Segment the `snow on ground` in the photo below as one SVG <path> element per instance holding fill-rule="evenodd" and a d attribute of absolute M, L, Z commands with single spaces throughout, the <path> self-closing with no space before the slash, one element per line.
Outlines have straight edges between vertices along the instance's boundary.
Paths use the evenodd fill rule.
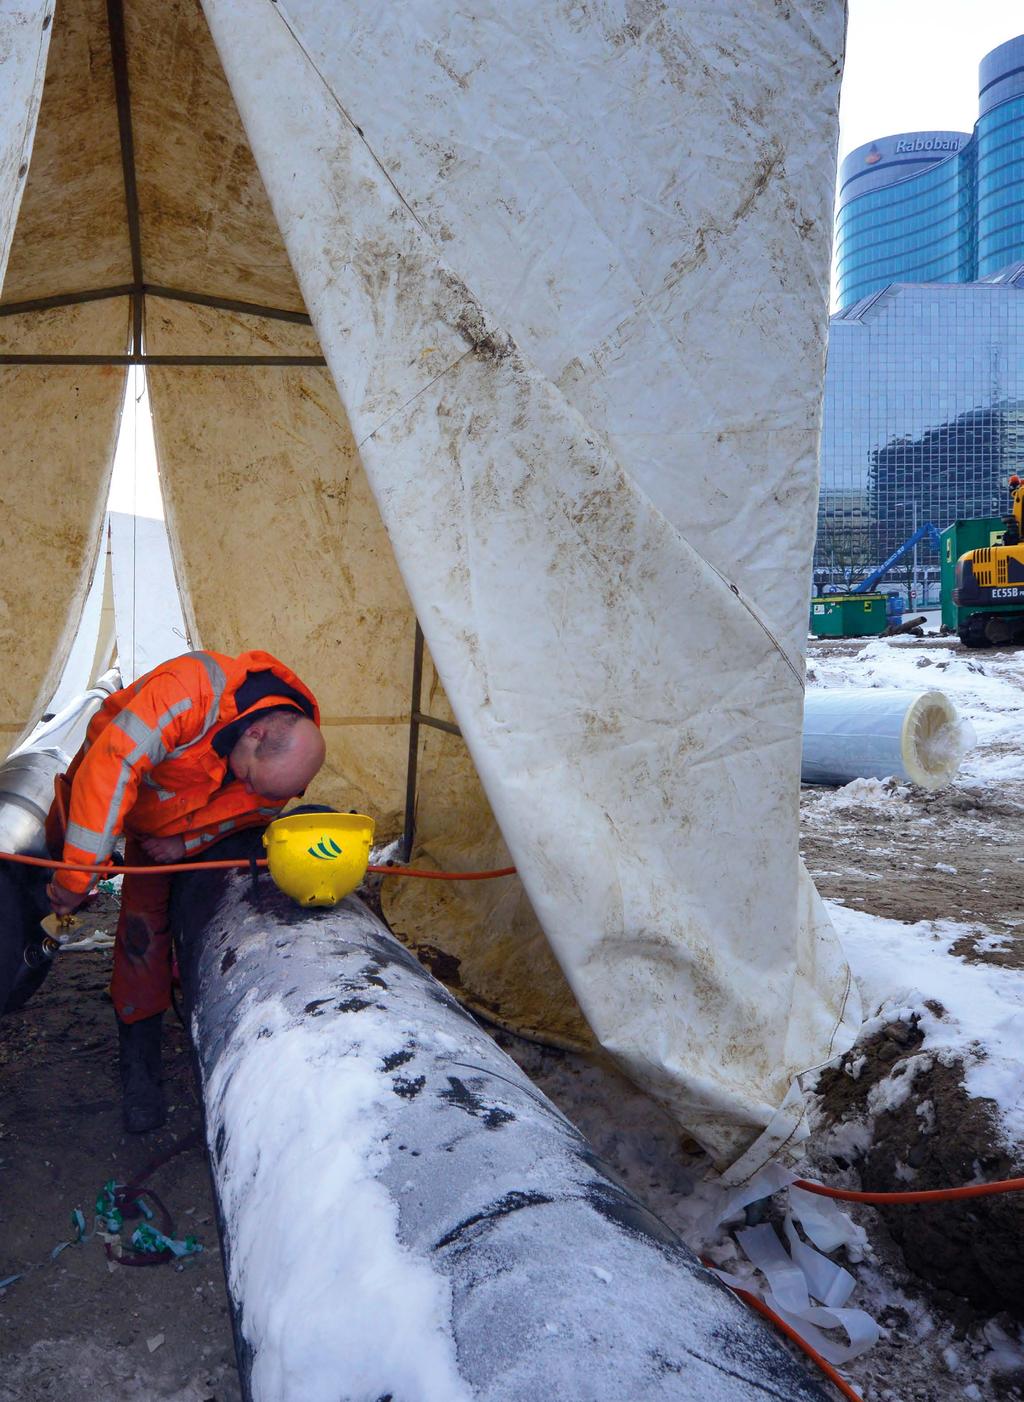
<path fill-rule="evenodd" d="M 1009 649 L 968 651 L 956 639 L 903 637 L 813 647 L 808 662 L 808 686 L 943 691 L 974 730 L 977 744 L 966 754 L 952 788 L 934 803 L 916 802 L 913 789 L 894 780 L 858 779 L 837 790 L 805 790 L 805 836 L 810 823 L 856 848 L 859 834 L 835 829 L 837 817 L 860 814 L 860 827 L 884 834 L 872 874 L 879 882 L 905 880 L 907 859 L 928 878 L 952 887 L 943 918 L 908 922 L 882 918 L 889 910 L 854 912 L 835 902 L 848 900 L 848 893 L 833 891 L 832 916 L 862 990 L 867 1016 L 915 999 L 927 1043 L 938 1042 L 967 1059 L 969 1093 L 998 1101 L 1009 1146 L 1024 1144 L 1024 971 L 1010 967 L 1024 937 L 1024 912 L 1014 910 L 1018 838 L 1024 810 L 1024 747 L 1020 740 L 1024 711 L 1024 653 Z M 975 915 L 980 897 L 976 877 L 1000 877 L 996 908 L 984 913 L 999 919 L 997 929 L 957 921 L 964 911 Z M 974 803 L 991 809 L 994 802 L 1010 820 L 988 834 L 951 831 Z M 945 829 L 948 860 L 920 861 L 941 839 Z M 922 1006 L 928 998 L 945 1006 L 948 1016 L 940 1020 Z M 974 957 L 992 961 L 964 964 L 965 944 Z M 942 804 L 951 805 L 950 822 L 944 822 Z M 837 854 L 834 844 L 829 866 L 835 867 Z"/>

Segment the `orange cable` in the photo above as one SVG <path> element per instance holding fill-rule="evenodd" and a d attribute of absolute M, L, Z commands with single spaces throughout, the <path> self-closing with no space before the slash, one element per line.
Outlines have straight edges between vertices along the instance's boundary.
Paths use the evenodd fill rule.
<path fill-rule="evenodd" d="M 20 854 L 0 852 L 0 861 L 9 861 L 59 871 L 79 871 L 106 878 L 125 874 L 149 876 L 200 870 L 249 870 L 252 864 L 248 859 L 209 860 L 136 866 L 115 866 L 98 868 L 94 865 L 59 861 Z M 416 877 L 439 880 L 486 880 L 515 874 L 517 869 L 512 867 L 476 872 L 443 872 L 407 867 L 380 865 L 369 865 L 366 870 L 372 874 Z M 268 864 L 265 858 L 255 860 L 256 867 L 266 868 Z"/>
<path fill-rule="evenodd" d="M 739 1287 L 729 1286 L 732 1291 L 751 1308 L 766 1318 L 809 1357 L 849 1402 L 863 1402 L 862 1398 L 840 1375 L 833 1366 L 818 1353 L 808 1341 L 755 1295 Z M 702 1257 L 704 1264 L 712 1270 L 716 1269 L 713 1263 Z"/>
<path fill-rule="evenodd" d="M 72 863 L 25 855 L 0 852 L 0 860 L 47 868 L 54 871 L 79 871 L 103 878 L 110 878 L 121 874 L 144 875 L 158 875 L 170 872 L 181 872 L 208 869 L 249 869 L 250 861 L 237 859 L 148 865 L 144 866 L 120 866 L 98 867 L 93 864 Z M 256 866 L 267 867 L 267 859 L 257 859 Z"/>
<path fill-rule="evenodd" d="M 1024 1177 L 972 1185 L 954 1188 L 900 1192 L 868 1192 L 838 1189 L 801 1179 L 794 1180 L 790 1185 L 821 1196 L 847 1201 L 878 1205 L 923 1203 L 980 1197 L 1016 1191 L 1024 1191 Z"/>

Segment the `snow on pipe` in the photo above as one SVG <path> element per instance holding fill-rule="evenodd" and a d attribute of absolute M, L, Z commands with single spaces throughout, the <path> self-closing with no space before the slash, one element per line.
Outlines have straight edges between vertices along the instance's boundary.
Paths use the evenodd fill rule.
<path fill-rule="evenodd" d="M 971 724 L 961 719 L 948 697 L 938 690 L 915 694 L 896 690 L 810 690 L 805 697 L 801 775 L 803 784 L 844 784 L 858 778 L 883 778 L 894 776 L 929 790 L 938 790 L 951 782 L 965 753 L 976 743 Z"/>
<path fill-rule="evenodd" d="M 171 913 L 203 1099 L 243 1396 L 258 1401 L 518 1402 L 547 1396 L 602 1402 L 632 1398 L 732 1402 L 771 1398 L 824 1402 L 824 1394 L 757 1319 L 702 1267 L 674 1233 L 612 1179 L 580 1133 L 356 897 L 332 909 L 302 909 L 254 874 L 199 872 L 176 879 Z M 259 835 L 250 831 L 228 838 L 207 855 L 258 856 Z"/>

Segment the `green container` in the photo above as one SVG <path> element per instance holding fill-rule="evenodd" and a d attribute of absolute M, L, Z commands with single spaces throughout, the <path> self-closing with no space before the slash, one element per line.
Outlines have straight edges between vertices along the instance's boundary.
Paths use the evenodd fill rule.
<path fill-rule="evenodd" d="M 941 616 L 943 625 L 952 631 L 956 631 L 962 618 L 980 610 L 976 609 L 958 609 L 953 600 L 956 561 L 967 552 L 1001 543 L 1006 527 L 1003 518 L 997 517 L 972 519 L 957 519 L 941 533 L 940 579 L 941 583 Z"/>
<path fill-rule="evenodd" d="M 817 596 L 811 600 L 810 628 L 813 635 L 821 637 L 841 637 L 845 638 L 881 635 L 887 626 L 887 596 L 880 593 Z"/>

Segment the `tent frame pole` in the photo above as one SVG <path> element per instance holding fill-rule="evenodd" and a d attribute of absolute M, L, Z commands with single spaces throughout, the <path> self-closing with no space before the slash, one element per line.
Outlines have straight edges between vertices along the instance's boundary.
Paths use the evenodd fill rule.
<path fill-rule="evenodd" d="M 414 842 L 419 733 L 420 725 L 424 638 L 418 619 L 415 625 L 412 677 L 405 811 L 402 845 L 402 858 L 405 863 L 410 860 Z"/>
<path fill-rule="evenodd" d="M 405 808 L 402 848 L 403 861 L 408 862 L 412 855 L 415 833 L 415 814 L 418 768 L 419 727 L 428 727 L 462 738 L 462 731 L 457 724 L 430 715 L 422 711 L 422 682 L 424 651 L 424 635 L 417 619 L 415 627 L 410 715 Z"/>
<path fill-rule="evenodd" d="M 0 365 L 111 366 L 145 365 L 198 367 L 207 366 L 263 366 L 276 367 L 301 366 L 324 367 L 326 362 L 323 356 L 277 355 L 248 356 L 240 355 L 160 355 L 138 354 L 110 355 L 37 354 L 0 353 Z"/>

